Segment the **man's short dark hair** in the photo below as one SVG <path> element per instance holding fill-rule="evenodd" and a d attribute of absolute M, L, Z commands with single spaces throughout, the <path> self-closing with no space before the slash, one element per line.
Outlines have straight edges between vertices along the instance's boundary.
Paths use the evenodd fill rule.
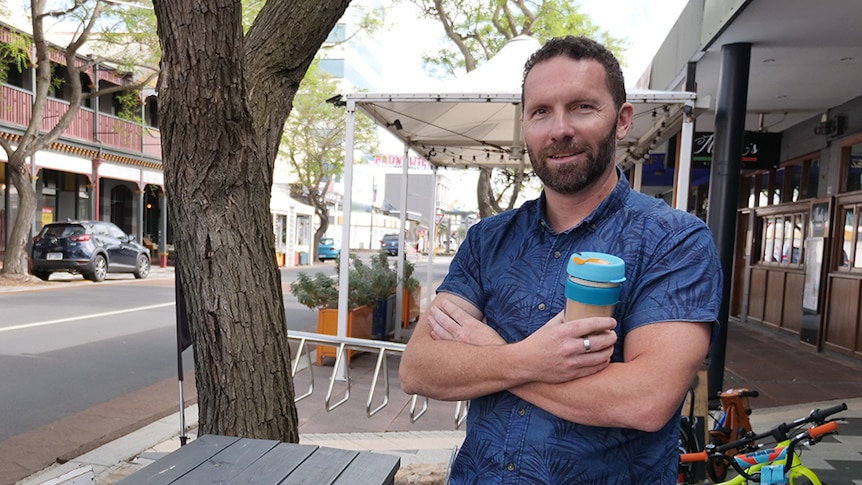
<path fill-rule="evenodd" d="M 599 62 L 605 69 L 607 86 L 612 96 L 617 111 L 626 101 L 626 94 L 623 74 L 617 58 L 604 46 L 586 37 L 580 36 L 564 36 L 550 39 L 538 50 L 530 56 L 525 65 L 522 83 L 522 106 L 524 99 L 524 83 L 528 74 L 535 65 L 553 58 L 562 55 L 574 60 L 593 60 Z"/>

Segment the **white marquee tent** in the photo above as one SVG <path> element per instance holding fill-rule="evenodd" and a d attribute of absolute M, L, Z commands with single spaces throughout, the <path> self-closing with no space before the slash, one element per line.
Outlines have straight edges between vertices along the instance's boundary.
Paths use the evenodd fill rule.
<path fill-rule="evenodd" d="M 521 87 L 524 65 L 528 57 L 541 46 L 531 37 L 521 36 L 509 41 L 498 54 L 470 73 L 444 85 L 435 92 L 353 93 L 341 97 L 347 111 L 346 157 L 345 164 L 345 207 L 351 207 L 352 168 L 354 156 L 353 130 L 357 108 L 404 143 L 406 160 L 410 149 L 422 156 L 435 167 L 504 167 L 515 168 L 519 164 L 528 164 L 521 134 Z M 682 130 L 682 142 L 677 172 L 679 181 L 675 190 L 675 206 L 684 207 L 688 190 L 695 93 L 685 92 L 629 90 L 626 100 L 635 106 L 634 124 L 626 139 L 618 143 L 617 163 L 627 168 L 634 164 L 634 187 L 640 189 L 640 164 L 636 163 L 673 130 Z M 341 265 L 338 336 L 346 336 L 347 265 Z M 342 240 L 348 242 L 350 220 L 346 212 Z M 401 207 L 406 207 L 406 184 L 402 184 Z M 350 244 L 344 243 L 342 257 L 347 258 Z M 396 314 L 400 315 L 400 290 Z M 396 325 L 396 340 L 400 335 L 400 325 Z M 403 164 L 403 174 L 407 176 L 407 164 Z M 404 273 L 399 261 L 399 277 Z"/>

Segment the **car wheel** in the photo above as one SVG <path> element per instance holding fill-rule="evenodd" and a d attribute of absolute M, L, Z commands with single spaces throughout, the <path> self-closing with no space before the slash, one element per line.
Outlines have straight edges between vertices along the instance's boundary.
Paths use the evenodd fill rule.
<path fill-rule="evenodd" d="M 150 271 L 150 259 L 144 254 L 140 254 L 137 259 L 135 272 L 133 273 L 136 279 L 146 279 Z"/>
<path fill-rule="evenodd" d="M 50 277 L 51 273 L 47 271 L 33 271 L 32 274 L 38 278 L 44 281 L 48 281 Z"/>
<path fill-rule="evenodd" d="M 93 261 L 93 273 L 85 274 L 84 277 L 94 282 L 100 282 L 104 280 L 106 276 L 108 267 L 107 261 L 104 256 L 100 255 L 96 255 Z"/>

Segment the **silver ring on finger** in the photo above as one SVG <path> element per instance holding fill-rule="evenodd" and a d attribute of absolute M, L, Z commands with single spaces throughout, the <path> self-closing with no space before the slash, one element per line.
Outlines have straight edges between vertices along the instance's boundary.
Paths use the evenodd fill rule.
<path fill-rule="evenodd" d="M 591 343 L 589 339 L 589 338 L 584 337 L 583 339 L 583 343 L 585 351 L 585 353 L 587 353 L 591 352 Z"/>

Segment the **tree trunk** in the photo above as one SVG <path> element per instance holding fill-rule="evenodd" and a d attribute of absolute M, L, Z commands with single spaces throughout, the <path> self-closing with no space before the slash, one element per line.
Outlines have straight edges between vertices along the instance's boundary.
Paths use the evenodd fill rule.
<path fill-rule="evenodd" d="M 482 218 L 488 217 L 497 213 L 493 207 L 493 192 L 491 182 L 492 169 L 488 168 L 480 168 L 480 171 L 477 183 L 477 203 L 479 211 L 479 217 Z"/>
<path fill-rule="evenodd" d="M 7 173 L 16 189 L 19 199 L 18 213 L 13 223 L 7 245 L 2 271 L 2 275 L 26 275 L 28 271 L 26 247 L 29 240 L 36 209 L 36 197 L 28 167 L 24 161 L 24 157 L 19 153 L 14 153 L 9 158 Z"/>
<path fill-rule="evenodd" d="M 259 133 L 249 106 L 249 89 L 239 0 L 155 0 L 154 4 L 163 51 L 159 89 L 163 161 L 167 193 L 174 203 L 169 203 L 181 276 L 184 283 L 195 358 L 195 369 L 199 400 L 200 432 L 298 442 L 298 429 L 280 277 L 274 257 L 275 247 L 269 204 L 274 159 L 267 156 L 272 133 Z M 280 92 L 280 96 L 291 98 L 293 92 Z M 331 26 L 314 26 L 328 32 Z M 282 127 L 287 111 L 278 126 Z"/>

